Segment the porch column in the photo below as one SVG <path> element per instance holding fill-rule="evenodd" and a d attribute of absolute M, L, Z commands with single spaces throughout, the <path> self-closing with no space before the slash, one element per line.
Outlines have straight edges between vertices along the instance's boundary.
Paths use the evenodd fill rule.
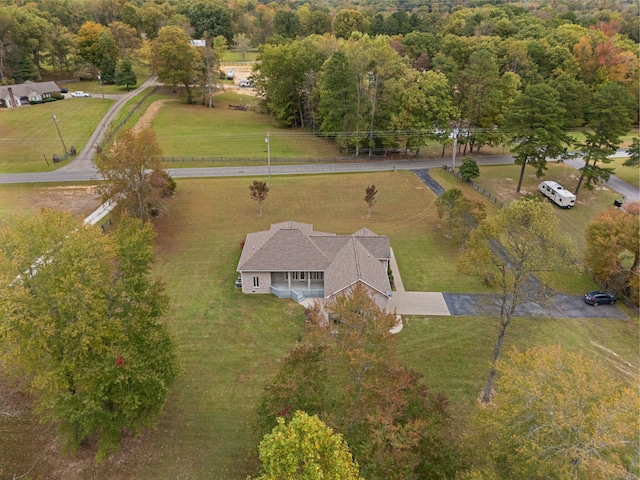
<path fill-rule="evenodd" d="M 287 276 L 288 280 L 288 289 L 291 290 L 291 280 L 292 272 L 288 272 Z"/>
<path fill-rule="evenodd" d="M 311 283 L 310 272 L 307 272 L 308 286 L 308 290 L 311 290 Z"/>

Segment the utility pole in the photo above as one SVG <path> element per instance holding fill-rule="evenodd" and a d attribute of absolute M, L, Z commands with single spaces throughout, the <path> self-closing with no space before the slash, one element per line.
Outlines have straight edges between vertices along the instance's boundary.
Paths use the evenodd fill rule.
<path fill-rule="evenodd" d="M 268 171 L 268 177 L 270 181 L 271 170 L 270 169 L 270 140 L 269 133 L 267 133 L 267 135 L 265 139 L 266 144 L 267 143 Z"/>
<path fill-rule="evenodd" d="M 101 74 L 99 72 L 98 77 L 98 78 L 100 85 L 102 95 L 103 103 L 105 103 L 105 99 L 104 95 L 103 86 L 101 78 Z"/>
<path fill-rule="evenodd" d="M 60 131 L 58 127 L 56 114 L 52 113 L 52 118 L 58 134 L 64 149 L 66 155 L 68 154 L 66 146 L 63 139 Z"/>
<path fill-rule="evenodd" d="M 457 122 L 454 129 L 453 128 L 454 140 L 453 144 L 452 161 L 452 170 L 456 169 L 455 168 L 455 164 L 457 149 L 457 145 L 460 125 Z"/>

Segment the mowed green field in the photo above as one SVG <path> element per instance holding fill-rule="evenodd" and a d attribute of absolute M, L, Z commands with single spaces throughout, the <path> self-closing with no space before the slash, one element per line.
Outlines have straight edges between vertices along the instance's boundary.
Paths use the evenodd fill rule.
<path fill-rule="evenodd" d="M 257 471 L 255 448 L 258 442 L 250 428 L 256 401 L 269 376 L 276 372 L 288 351 L 304 339 L 304 312 L 296 303 L 266 295 L 243 295 L 233 286 L 241 242 L 247 233 L 269 228 L 269 224 L 289 220 L 312 223 L 317 230 L 347 235 L 363 227 L 390 236 L 405 286 L 414 290 L 465 292 L 486 291 L 476 279 L 458 275 L 456 264 L 460 249 L 444 239 L 433 204 L 436 196 L 408 171 L 364 174 L 276 177 L 269 181 L 271 191 L 258 217 L 258 205 L 249 198 L 248 187 L 253 178 L 179 180 L 176 196 L 167 203 L 169 211 L 154 221 L 157 233 L 154 275 L 165 280 L 172 304 L 166 320 L 178 342 L 180 360 L 184 368 L 155 430 L 145 432 L 140 438 L 125 437 L 122 452 L 95 466 L 89 453 L 74 457 L 62 457 L 52 429 L 38 425 L 29 411 L 18 419 L 0 417 L 3 474 L 22 474 L 38 459 L 31 475 L 36 479 L 158 479 L 162 478 L 240 480 Z M 399 354 L 409 365 L 425 374 L 425 384 L 451 398 L 454 423 L 461 425 L 485 381 L 495 336 L 495 320 L 489 318 L 441 317 L 410 317 L 397 337 Z M 508 334 L 505 348 L 561 343 L 572 349 L 582 349 L 603 360 L 622 379 L 635 381 L 638 368 L 638 321 L 582 320 L 516 319 Z M 379 191 L 378 201 L 368 219 L 363 189 L 373 183 Z M 583 293 L 577 288 L 569 293 Z"/>
<path fill-rule="evenodd" d="M 64 148 L 52 117 L 55 113 L 57 126 L 68 151 L 74 145 L 78 153 L 86 143 L 99 121 L 105 114 L 113 102 L 107 99 L 105 103 L 95 96 L 91 98 L 68 98 L 60 101 L 14 108 L 0 109 L 0 173 L 36 172 L 52 170 L 59 167 L 52 162 L 53 154 L 64 155 Z M 44 156 L 48 159 L 48 167 Z"/>
<path fill-rule="evenodd" d="M 256 98 L 232 92 L 227 92 L 213 96 L 215 109 L 200 105 L 186 105 L 175 100 L 164 103 L 154 118 L 152 125 L 158 139 L 160 147 L 165 157 L 204 157 L 260 159 L 267 162 L 267 150 L 266 135 L 270 135 L 270 153 L 274 164 L 280 158 L 311 158 L 334 157 L 341 155 L 338 149 L 332 141 L 316 137 L 307 131 L 278 128 L 273 125 L 269 116 L 249 110 L 245 111 L 229 109 L 229 105 L 256 105 Z M 172 164 L 171 167 L 180 167 L 184 164 Z"/>

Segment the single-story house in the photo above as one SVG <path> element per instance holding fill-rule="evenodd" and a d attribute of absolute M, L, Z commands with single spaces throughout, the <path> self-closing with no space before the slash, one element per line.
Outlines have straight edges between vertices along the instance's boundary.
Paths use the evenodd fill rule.
<path fill-rule="evenodd" d="M 56 83 L 52 81 L 44 82 L 35 82 L 27 81 L 22 84 L 0 86 L 0 107 L 5 107 L 9 108 L 27 105 L 32 101 L 38 102 L 50 97 L 53 92 L 60 93 L 60 89 Z"/>
<path fill-rule="evenodd" d="M 242 293 L 270 293 L 282 298 L 292 298 L 298 302 L 306 298 L 331 298 L 350 289 L 359 283 L 365 286 L 383 309 L 392 293 L 388 273 L 391 251 L 389 237 L 377 235 L 365 227 L 351 235 L 340 235 L 315 231 L 312 224 L 289 221 L 271 225 L 270 230 L 250 233 L 246 237 L 237 269 L 241 277 Z"/>

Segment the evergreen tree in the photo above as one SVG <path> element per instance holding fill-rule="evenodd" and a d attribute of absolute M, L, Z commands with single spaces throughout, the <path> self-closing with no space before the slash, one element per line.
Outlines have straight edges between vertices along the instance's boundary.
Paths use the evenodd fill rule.
<path fill-rule="evenodd" d="M 137 77 L 133 71 L 132 66 L 130 61 L 126 59 L 121 59 L 123 60 L 119 61 L 116 67 L 115 77 L 115 81 L 116 85 L 121 86 L 125 86 L 129 91 L 129 88 L 135 86 L 137 82 Z"/>

